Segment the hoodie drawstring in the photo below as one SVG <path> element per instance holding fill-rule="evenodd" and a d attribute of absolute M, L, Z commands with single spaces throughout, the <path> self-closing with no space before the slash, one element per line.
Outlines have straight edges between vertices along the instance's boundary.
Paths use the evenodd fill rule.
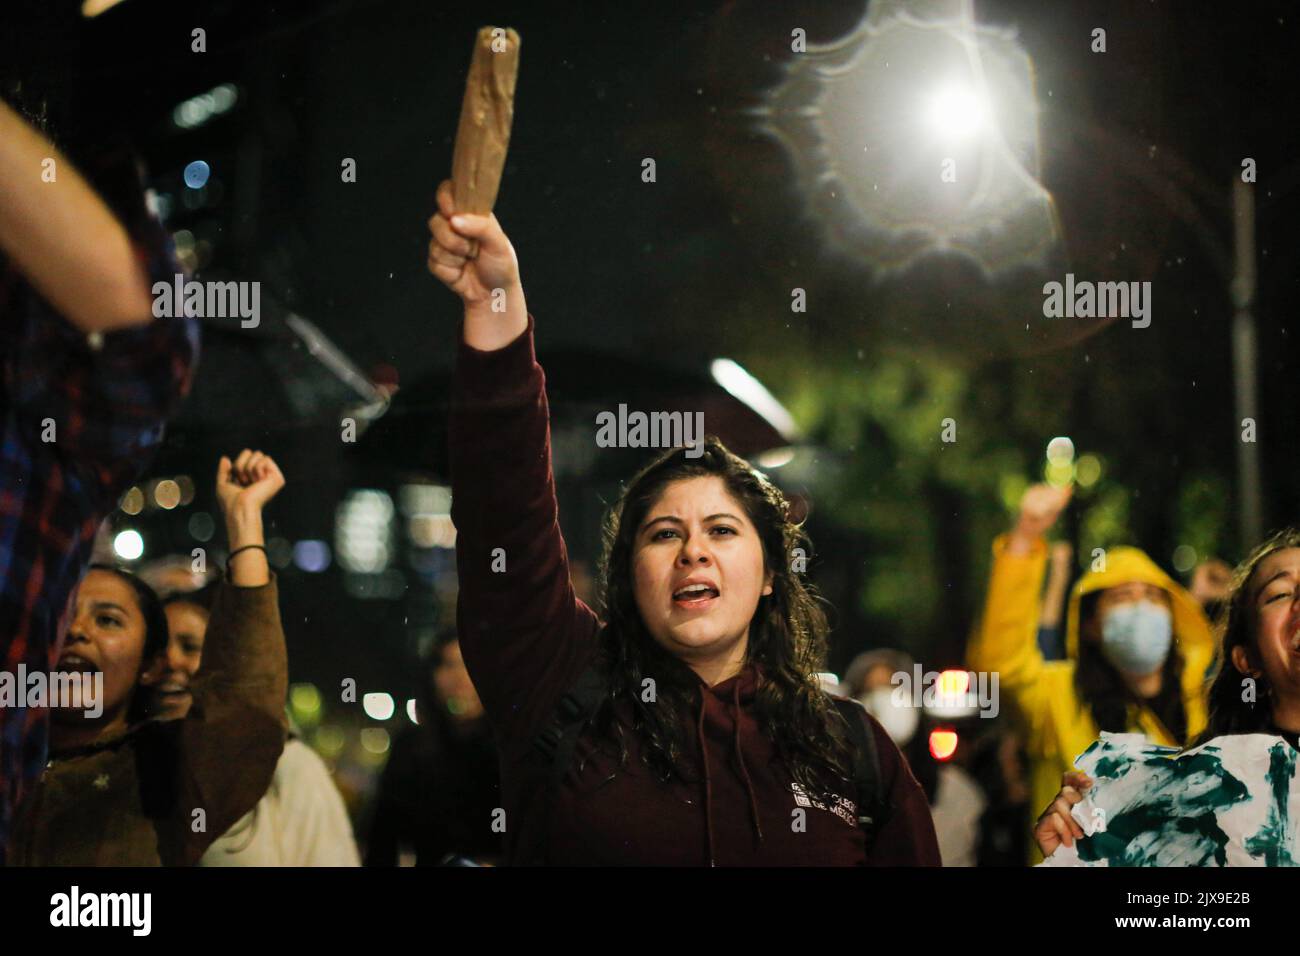
<path fill-rule="evenodd" d="M 714 855 L 714 838 L 711 813 L 711 780 L 709 770 L 707 747 L 704 732 L 704 723 L 707 689 L 701 687 L 701 704 L 697 726 L 698 742 L 701 750 L 703 765 L 703 774 L 705 789 L 705 803 L 708 861 L 708 866 L 716 866 Z"/>
<path fill-rule="evenodd" d="M 761 844 L 763 839 L 756 798 L 751 779 L 744 761 L 740 735 L 740 683 L 736 681 L 733 700 L 734 708 L 733 716 L 735 729 L 734 744 L 736 754 L 749 799 L 752 818 L 758 840 Z"/>
<path fill-rule="evenodd" d="M 704 785 L 704 806 L 706 817 L 707 846 L 709 865 L 716 866 L 715 853 L 715 839 L 712 818 L 712 791 L 707 742 L 705 737 L 704 726 L 708 689 L 702 686 L 700 710 L 697 725 L 697 736 L 701 754 Z M 734 727 L 734 748 L 749 802 L 749 808 L 755 833 L 759 844 L 764 840 L 759 814 L 755 790 L 743 756 L 740 729 L 741 718 L 740 685 L 739 680 L 733 689 L 732 712 Z"/>

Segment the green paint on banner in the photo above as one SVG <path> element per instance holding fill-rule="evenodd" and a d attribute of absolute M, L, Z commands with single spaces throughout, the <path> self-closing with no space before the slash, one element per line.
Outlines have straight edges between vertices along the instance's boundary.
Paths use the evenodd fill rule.
<path fill-rule="evenodd" d="M 1272 801 L 1266 822 L 1256 834 L 1245 841 L 1245 847 L 1252 856 L 1263 858 L 1265 865 L 1291 867 L 1297 865 L 1291 850 L 1294 837 L 1288 817 L 1288 806 L 1291 784 L 1295 771 L 1296 751 L 1284 743 L 1274 744 L 1270 751 L 1270 766 L 1268 776 Z"/>

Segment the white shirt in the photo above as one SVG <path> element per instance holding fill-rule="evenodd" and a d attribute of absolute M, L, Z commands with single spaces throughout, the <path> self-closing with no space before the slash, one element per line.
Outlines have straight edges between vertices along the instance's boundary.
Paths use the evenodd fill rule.
<path fill-rule="evenodd" d="M 270 786 L 258 805 L 211 845 L 200 860 L 199 866 L 360 866 L 360 860 L 346 809 L 323 761 L 311 748 L 299 740 L 291 738 L 286 743 Z"/>

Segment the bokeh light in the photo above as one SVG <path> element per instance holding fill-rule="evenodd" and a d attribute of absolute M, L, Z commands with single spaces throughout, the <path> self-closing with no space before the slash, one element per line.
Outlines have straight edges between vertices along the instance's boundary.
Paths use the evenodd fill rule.
<path fill-rule="evenodd" d="M 313 723 L 321 717 L 322 699 L 319 691 L 312 683 L 299 683 L 291 686 L 290 691 L 290 705 L 296 719 L 305 724 Z"/>
<path fill-rule="evenodd" d="M 124 494 L 119 505 L 120 509 L 125 513 L 132 516 L 140 514 L 144 507 L 145 501 L 143 491 L 137 486 L 133 486 Z"/>
<path fill-rule="evenodd" d="M 946 761 L 954 755 L 958 744 L 958 734 L 952 730 L 937 728 L 931 732 L 929 739 L 929 747 L 931 755 L 937 760 Z"/>
<path fill-rule="evenodd" d="M 175 480 L 169 479 L 163 479 L 157 483 L 153 490 L 153 497 L 157 506 L 165 510 L 174 510 L 181 502 L 181 488 Z"/>
<path fill-rule="evenodd" d="M 389 693 L 376 692 L 364 694 L 363 699 L 363 710 L 370 718 L 382 721 L 390 719 L 395 714 L 395 705 L 393 697 Z"/>
<path fill-rule="evenodd" d="M 187 525 L 189 533 L 198 541 L 207 542 L 211 540 L 215 532 L 215 522 L 210 513 L 201 511 L 191 515 Z"/>
<path fill-rule="evenodd" d="M 1074 444 L 1070 438 L 1063 436 L 1059 436 L 1052 439 L 1047 445 L 1046 456 L 1049 462 L 1056 463 L 1061 462 L 1068 463 L 1073 461 L 1075 452 Z"/>
<path fill-rule="evenodd" d="M 1076 465 L 1076 480 L 1079 485 L 1086 488 L 1095 485 L 1102 475 L 1102 463 L 1096 455 L 1086 454 L 1080 457 Z"/>
<path fill-rule="evenodd" d="M 120 558 L 130 561 L 137 560 L 143 556 L 144 550 L 143 538 L 138 531 L 128 529 L 120 532 L 114 537 L 113 544 L 114 551 Z"/>
<path fill-rule="evenodd" d="M 293 563 L 302 570 L 311 573 L 321 573 L 329 567 L 331 559 L 330 547 L 323 541 L 312 539 L 298 541 L 293 547 Z"/>
<path fill-rule="evenodd" d="M 183 177 L 187 187 L 193 190 L 201 189 L 207 184 L 210 174 L 210 168 L 207 162 L 199 159 L 188 164 L 184 170 Z"/>
<path fill-rule="evenodd" d="M 1172 563 L 1177 572 L 1184 573 L 1190 571 L 1196 566 L 1198 559 L 1197 551 L 1194 547 L 1184 544 L 1175 548 L 1172 555 Z"/>

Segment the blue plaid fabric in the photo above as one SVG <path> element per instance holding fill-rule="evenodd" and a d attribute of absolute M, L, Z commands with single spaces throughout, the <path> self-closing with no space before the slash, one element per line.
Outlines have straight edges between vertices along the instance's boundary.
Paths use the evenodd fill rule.
<path fill-rule="evenodd" d="M 17 679 L 18 669 L 50 671 L 60 654 L 68 602 L 89 559 L 98 527 L 142 472 L 163 438 L 164 423 L 188 392 L 199 349 L 198 322 L 190 318 L 156 319 L 146 326 L 106 333 L 95 343 L 61 317 L 0 258 L 0 490 L 0 665 Z M 48 709 L 0 706 L 0 864 L 18 801 L 43 772 L 47 759 Z M 146 214 L 137 193 L 138 217 L 127 225 L 151 283 L 171 280 L 181 270 L 162 225 Z"/>

